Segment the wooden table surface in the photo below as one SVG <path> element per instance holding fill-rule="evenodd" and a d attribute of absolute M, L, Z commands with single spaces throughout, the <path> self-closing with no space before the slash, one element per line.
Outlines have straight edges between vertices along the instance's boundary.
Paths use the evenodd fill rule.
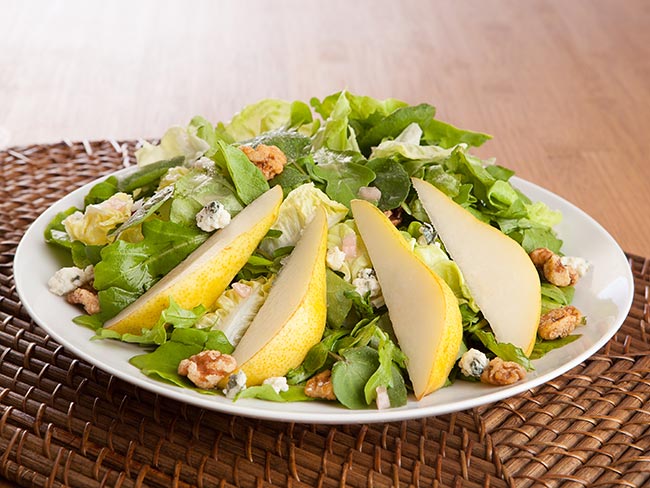
<path fill-rule="evenodd" d="M 493 134 L 495 138 L 479 151 L 578 205 L 606 227 L 626 251 L 650 256 L 650 2 L 643 0 L 552 1 L 484 0 L 438 2 L 381 0 L 317 2 L 313 1 L 123 2 L 3 2 L 0 6 L 3 33 L 0 37 L 0 146 L 84 139 L 158 137 L 171 124 L 184 124 L 196 113 L 214 120 L 226 120 L 239 108 L 266 96 L 305 100 L 343 89 L 378 97 L 397 97 L 413 103 L 425 101 L 437 105 L 440 118 L 461 126 Z"/>

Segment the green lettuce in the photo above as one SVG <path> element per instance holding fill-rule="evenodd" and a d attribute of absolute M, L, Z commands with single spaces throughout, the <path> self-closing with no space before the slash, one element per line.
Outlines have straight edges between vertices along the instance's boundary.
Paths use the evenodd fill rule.
<path fill-rule="evenodd" d="M 377 158 L 387 158 L 395 156 L 412 160 L 425 160 L 429 163 L 444 160 L 450 157 L 455 148 L 444 148 L 439 146 L 427 145 L 421 145 L 420 141 L 422 134 L 422 130 L 417 123 L 411 123 L 394 139 L 381 142 L 377 147 L 373 148 L 370 156 L 370 160 Z"/>
<path fill-rule="evenodd" d="M 291 125 L 292 109 L 292 103 L 283 100 L 273 99 L 265 99 L 247 106 L 234 116 L 228 124 L 219 123 L 216 130 L 218 134 L 226 134 L 228 142 L 244 141 L 255 137 L 266 132 L 286 127 Z"/>
<path fill-rule="evenodd" d="M 186 162 L 190 163 L 195 161 L 205 154 L 210 148 L 210 144 L 196 134 L 197 130 L 196 126 L 191 125 L 187 127 L 175 126 L 168 129 L 163 136 L 157 146 L 145 141 L 142 148 L 138 149 L 135 153 L 136 159 L 139 166 L 145 166 L 163 160 L 168 160 L 180 156 L 185 157 Z"/>
<path fill-rule="evenodd" d="M 302 230 L 310 220 L 315 210 L 320 207 L 326 211 L 328 223 L 330 227 L 344 219 L 348 213 L 347 207 L 331 199 L 324 193 L 316 188 L 313 183 L 306 183 L 291 191 L 280 206 L 278 217 L 271 229 L 282 232 L 278 237 L 264 239 L 258 247 L 270 257 L 278 249 L 289 246 L 294 246 L 297 242 Z"/>
<path fill-rule="evenodd" d="M 250 287 L 250 294 L 243 296 L 231 287 L 222 293 L 216 301 L 214 311 L 206 314 L 195 324 L 196 328 L 222 331 L 232 345 L 236 346 L 268 296 L 273 280 L 262 277 L 255 280 L 239 281 L 237 285 Z"/>

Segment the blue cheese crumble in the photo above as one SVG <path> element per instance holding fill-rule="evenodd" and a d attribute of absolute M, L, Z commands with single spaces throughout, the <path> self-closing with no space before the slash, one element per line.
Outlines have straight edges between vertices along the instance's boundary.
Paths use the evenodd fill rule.
<path fill-rule="evenodd" d="M 65 267 L 59 270 L 49 279 L 47 284 L 50 291 L 51 292 L 59 296 L 65 295 L 71 292 L 94 279 L 94 267 L 90 265 L 83 269 L 76 267 Z"/>
<path fill-rule="evenodd" d="M 246 384 L 247 380 L 246 374 L 241 370 L 236 373 L 231 375 L 230 374 L 226 388 L 222 391 L 228 399 L 234 399 L 237 394 L 246 388 Z"/>
<path fill-rule="evenodd" d="M 274 389 L 276 393 L 284 392 L 288 391 L 289 388 L 286 377 L 282 376 L 283 377 L 270 377 L 264 380 L 263 383 L 265 385 L 270 385 Z"/>
<path fill-rule="evenodd" d="M 347 255 L 337 245 L 327 251 L 326 261 L 329 268 L 335 271 L 339 271 L 343 267 Z"/>
<path fill-rule="evenodd" d="M 468 377 L 474 377 L 479 378 L 488 365 L 489 361 L 486 355 L 482 352 L 472 348 L 464 353 L 458 363 L 461 370 L 462 374 Z"/>
<path fill-rule="evenodd" d="M 196 214 L 196 222 L 198 227 L 205 232 L 209 232 L 223 228 L 229 224 L 231 220 L 231 214 L 225 209 L 224 205 L 217 201 L 212 201 Z"/>
<path fill-rule="evenodd" d="M 352 284 L 360 296 L 365 297 L 369 292 L 370 301 L 372 305 L 378 308 L 384 304 L 381 288 L 374 269 L 370 268 L 363 268 L 357 273 L 357 277 L 352 280 Z"/>

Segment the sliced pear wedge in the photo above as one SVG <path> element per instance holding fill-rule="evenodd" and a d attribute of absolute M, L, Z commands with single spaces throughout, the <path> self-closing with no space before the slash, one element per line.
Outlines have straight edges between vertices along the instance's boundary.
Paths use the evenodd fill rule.
<path fill-rule="evenodd" d="M 240 341 L 233 354 L 240 369 L 247 375 L 247 386 L 259 385 L 268 377 L 283 376 L 291 369 L 300 365 L 310 348 L 321 340 L 326 322 L 326 268 L 325 259 L 327 248 L 327 219 L 325 211 L 319 207 L 310 223 L 306 226 L 297 244 L 283 268 L 277 276 L 266 300 Z"/>
<path fill-rule="evenodd" d="M 443 386 L 456 360 L 462 339 L 462 320 L 457 299 L 447 284 L 415 255 L 404 238 L 389 220 L 377 207 L 363 200 L 352 200 L 351 207 L 355 222 L 372 261 L 399 345 L 408 358 L 407 369 L 413 385 L 415 396 L 419 399 Z"/>
<path fill-rule="evenodd" d="M 518 243 L 495 228 L 479 220 L 431 184 L 413 177 L 413 185 L 423 206 L 449 254 L 459 267 L 474 298 L 490 325 L 498 341 L 513 344 L 521 348 L 526 355 L 530 355 L 535 343 L 541 308 L 541 288 L 539 276 L 527 253 Z"/>
<path fill-rule="evenodd" d="M 151 328 L 157 321 L 162 311 L 169 306 L 170 295 L 181 307 L 189 309 L 201 304 L 209 308 L 226 288 L 237 272 L 241 269 L 276 219 L 282 199 L 282 188 L 278 185 L 259 197 L 234 217 L 228 226 L 216 232 L 205 242 L 182 262 L 134 302 L 104 324 L 104 328 L 109 328 L 120 333 L 140 334 L 143 329 Z"/>

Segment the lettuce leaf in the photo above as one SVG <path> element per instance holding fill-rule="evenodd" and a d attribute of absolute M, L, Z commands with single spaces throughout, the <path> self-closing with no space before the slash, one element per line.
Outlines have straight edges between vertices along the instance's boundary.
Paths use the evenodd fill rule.
<path fill-rule="evenodd" d="M 311 219 L 314 211 L 320 206 L 326 211 L 329 227 L 344 219 L 348 213 L 348 209 L 342 204 L 332 200 L 324 193 L 316 188 L 313 183 L 306 183 L 291 191 L 280 206 L 278 217 L 271 229 L 282 232 L 280 236 L 271 238 L 264 238 L 259 247 L 267 256 L 272 257 L 274 252 L 278 249 L 296 244 L 302 230 Z"/>
<path fill-rule="evenodd" d="M 265 99 L 247 106 L 234 116 L 228 124 L 219 123 L 217 127 L 217 133 L 222 133 L 228 136 L 232 140 L 228 142 L 239 142 L 251 139 L 263 133 L 274 130 L 287 127 L 291 125 L 292 115 L 292 103 L 283 100 L 273 99 Z"/>
<path fill-rule="evenodd" d="M 126 291 L 138 294 L 142 294 L 178 264 L 207 239 L 208 235 L 200 230 L 165 221 L 156 219 L 142 223 L 143 241 L 132 243 L 119 240 L 103 248 L 101 252 L 101 260 L 95 267 L 94 287 L 98 290 L 106 290 L 112 287 L 116 287 Z"/>
<path fill-rule="evenodd" d="M 210 148 L 210 144 L 197 135 L 197 126 L 191 124 L 187 127 L 175 126 L 168 129 L 163 136 L 157 146 L 145 141 L 142 148 L 138 149 L 135 153 L 138 166 L 145 166 L 163 160 L 168 160 L 182 155 L 187 163 L 191 163 L 195 161 L 205 154 Z"/>
<path fill-rule="evenodd" d="M 262 277 L 255 280 L 241 281 L 237 284 L 251 287 L 249 296 L 241 296 L 232 286 L 222 293 L 215 303 L 215 311 L 205 314 L 195 325 L 198 329 L 221 330 L 232 345 L 237 345 L 248 328 L 266 299 L 273 283 L 273 279 Z"/>

